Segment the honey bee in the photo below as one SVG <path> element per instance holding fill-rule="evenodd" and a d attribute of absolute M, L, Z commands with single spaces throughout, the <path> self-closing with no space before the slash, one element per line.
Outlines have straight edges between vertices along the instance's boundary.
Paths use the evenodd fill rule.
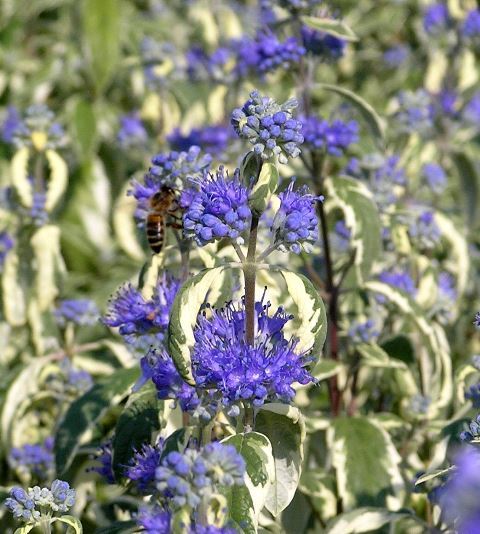
<path fill-rule="evenodd" d="M 150 200 L 150 209 L 146 218 L 146 231 L 148 243 L 152 251 L 156 254 L 160 253 L 163 247 L 165 236 L 165 228 L 169 226 L 174 228 L 181 229 L 182 225 L 177 221 L 180 221 L 178 214 L 179 207 L 177 201 L 177 196 L 175 190 L 169 187 L 164 185 L 161 190 L 153 195 Z M 174 221 L 168 220 L 170 217 Z"/>

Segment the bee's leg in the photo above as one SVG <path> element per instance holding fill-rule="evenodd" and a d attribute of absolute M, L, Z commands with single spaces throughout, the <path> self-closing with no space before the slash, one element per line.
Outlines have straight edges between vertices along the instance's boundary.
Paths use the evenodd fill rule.
<path fill-rule="evenodd" d="M 182 229 L 183 227 L 183 225 L 176 222 L 167 222 L 166 226 L 169 227 L 176 229 Z"/>

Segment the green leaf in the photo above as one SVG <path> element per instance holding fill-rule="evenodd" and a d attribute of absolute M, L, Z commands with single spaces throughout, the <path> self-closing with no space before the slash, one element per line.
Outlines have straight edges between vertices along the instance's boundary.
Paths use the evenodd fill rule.
<path fill-rule="evenodd" d="M 475 227 L 475 224 L 478 218 L 478 210 L 480 186 L 480 177 L 475 164 L 468 155 L 463 152 L 456 152 L 452 154 L 452 159 L 457 169 L 461 185 L 460 189 L 464 194 L 465 209 L 466 221 L 469 227 Z"/>
<path fill-rule="evenodd" d="M 363 363 L 370 367 L 377 368 L 384 368 L 405 369 L 406 366 L 404 362 L 390 358 L 388 354 L 379 346 L 373 343 L 364 343 L 357 346 L 356 348 L 363 358 Z"/>
<path fill-rule="evenodd" d="M 122 33 L 120 25 L 120 11 L 122 3 L 118 0 L 82 0 L 83 37 L 85 48 L 85 56 L 90 67 L 92 79 L 99 92 L 103 90 L 116 70 L 118 65 L 120 54 L 120 37 Z"/>
<path fill-rule="evenodd" d="M 29 525 L 25 525 L 15 530 L 14 534 L 26 534 L 32 530 L 36 527 L 36 524 L 27 524 Z"/>
<path fill-rule="evenodd" d="M 131 394 L 123 411 L 118 420 L 115 431 L 115 436 L 113 442 L 113 458 L 112 465 L 115 476 L 118 481 L 122 480 L 124 473 L 124 467 L 129 464 L 136 450 L 140 449 L 144 443 L 151 443 L 153 433 L 160 430 L 159 410 L 161 405 L 157 397 L 157 392 L 154 385 L 151 381 L 146 384 L 138 391 Z"/>
<path fill-rule="evenodd" d="M 310 281 L 305 276 L 283 269 L 278 270 L 286 282 L 288 292 L 296 307 L 294 314 L 296 323 L 295 335 L 299 340 L 295 350 L 299 352 L 311 352 L 317 362 L 319 358 L 326 338 L 327 330 L 327 318 L 324 304 L 317 290 Z"/>
<path fill-rule="evenodd" d="M 40 311 L 48 310 L 59 294 L 59 284 L 61 277 L 67 271 L 61 255 L 60 244 L 60 230 L 58 226 L 52 225 L 45 225 L 36 231 L 31 238 L 31 244 L 36 263 L 35 287 Z"/>
<path fill-rule="evenodd" d="M 344 21 L 330 18 L 320 18 L 309 16 L 303 16 L 302 19 L 303 23 L 314 29 L 346 41 L 358 41 L 358 38 L 353 31 Z"/>
<path fill-rule="evenodd" d="M 334 85 L 320 83 L 315 86 L 322 90 L 327 90 L 338 94 L 350 102 L 360 114 L 366 123 L 375 142 L 380 149 L 384 149 L 385 143 L 385 129 L 384 122 L 371 105 L 355 93 L 341 87 Z"/>
<path fill-rule="evenodd" d="M 25 292 L 18 277 L 19 273 L 19 258 L 15 249 L 11 249 L 6 255 L 3 266 L 2 279 L 2 285 L 3 309 L 6 321 L 12 326 L 22 326 L 26 323 L 27 317 L 27 308 Z"/>
<path fill-rule="evenodd" d="M 197 317 L 201 307 L 205 302 L 210 289 L 224 269 L 224 267 L 218 267 L 216 268 L 203 270 L 184 284 L 177 294 L 171 309 L 170 320 L 168 328 L 168 349 L 181 376 L 189 383 L 193 385 L 194 381 L 191 368 L 191 360 L 190 351 L 194 344 L 194 327 L 197 321 Z"/>
<path fill-rule="evenodd" d="M 225 489 L 224 494 L 227 499 L 230 518 L 247 534 L 255 533 L 259 515 L 265 504 L 270 487 L 274 479 L 274 462 L 272 454 L 272 447 L 267 437 L 257 432 L 248 432 L 229 437 L 223 440 L 222 443 L 232 445 L 244 459 L 246 464 L 245 486 L 235 486 Z"/>
<path fill-rule="evenodd" d="M 309 469 L 306 471 L 302 472 L 299 488 L 302 493 L 308 496 L 312 505 L 320 516 L 325 519 L 331 518 L 337 516 L 337 501 L 335 485 L 335 478 L 331 475 L 325 473 L 323 469 L 319 468 Z"/>
<path fill-rule="evenodd" d="M 65 515 L 60 517 L 54 518 L 51 520 L 51 524 L 58 521 L 68 525 L 67 534 L 83 534 L 83 529 L 80 520 L 73 516 L 69 515 Z"/>
<path fill-rule="evenodd" d="M 269 440 L 272 446 L 275 471 L 275 478 L 268 495 L 265 505 L 269 512 L 276 517 L 289 505 L 295 494 L 300 479 L 303 457 L 303 447 L 306 433 L 303 418 L 297 407 L 277 403 L 263 405 L 258 412 L 255 419 L 255 430 L 266 436 Z"/>
<path fill-rule="evenodd" d="M 128 393 L 132 385 L 138 377 L 139 372 L 138 367 L 127 369 L 120 369 L 110 376 L 100 381 L 81 397 L 71 404 L 59 426 L 55 439 L 55 454 L 57 473 L 60 477 L 68 469 L 83 439 L 96 423 L 109 408 L 122 400 Z"/>
<path fill-rule="evenodd" d="M 332 458 L 332 463 L 336 471 L 338 492 L 344 507 L 347 511 L 360 506 L 384 506 L 388 496 L 395 496 L 404 484 L 399 468 L 401 459 L 392 442 L 388 433 L 372 422 L 366 417 L 339 417 L 333 421 L 328 437 L 331 444 Z"/>
<path fill-rule="evenodd" d="M 28 208 L 32 208 L 33 194 L 32 184 L 28 178 L 28 162 L 30 154 L 28 147 L 23 147 L 16 152 L 11 163 L 11 170 L 12 184 L 16 191 L 23 206 Z"/>
<path fill-rule="evenodd" d="M 327 525 L 326 534 L 351 534 L 378 531 L 384 525 L 393 523 L 398 520 L 407 517 L 412 517 L 412 513 L 402 512 L 392 512 L 386 509 L 370 507 L 365 507 L 346 513 L 342 514 Z"/>
<path fill-rule="evenodd" d="M 429 369 L 429 373 L 422 373 L 422 382 L 420 390 L 427 392 L 432 397 L 432 402 L 429 408 L 429 416 L 433 418 L 438 414 L 439 410 L 446 406 L 450 403 L 453 392 L 452 373 L 452 367 L 449 343 L 442 327 L 427 318 L 423 311 L 409 295 L 399 289 L 378 281 L 371 281 L 366 284 L 366 289 L 383 296 L 399 310 L 404 317 L 409 319 L 416 327 L 422 338 L 422 349 L 417 356 L 420 367 Z"/>
<path fill-rule="evenodd" d="M 97 128 L 95 112 L 92 105 L 85 100 L 78 100 L 75 104 L 72 123 L 73 133 L 76 143 L 79 155 L 82 159 L 86 158 L 94 152 L 97 144 Z"/>
<path fill-rule="evenodd" d="M 318 380 L 321 381 L 336 375 L 344 369 L 345 367 L 343 363 L 336 360 L 330 359 L 321 359 L 314 367 L 311 372 L 314 377 Z"/>
<path fill-rule="evenodd" d="M 165 439 L 160 458 L 161 462 L 170 452 L 175 451 L 183 452 L 186 448 L 191 437 L 193 433 L 194 427 L 189 426 L 177 429 Z"/>
<path fill-rule="evenodd" d="M 60 155 L 55 151 L 50 149 L 46 151 L 46 156 L 50 171 L 47 188 L 45 204 L 45 208 L 47 212 L 51 212 L 65 192 L 68 182 L 68 168 L 66 163 Z"/>
<path fill-rule="evenodd" d="M 274 163 L 264 162 L 257 180 L 254 184 L 249 195 L 249 204 L 253 211 L 259 214 L 263 213 L 268 205 L 272 196 L 278 187 L 279 177 L 278 169 Z"/>
<path fill-rule="evenodd" d="M 136 521 L 117 521 L 105 527 L 100 528 L 96 529 L 95 534 L 127 534 L 132 533 L 138 531 L 138 527 Z"/>
<path fill-rule="evenodd" d="M 343 176 L 326 179 L 327 200 L 325 206 L 327 213 L 337 208 L 341 209 L 344 215 L 346 225 L 351 232 L 351 243 L 355 250 L 354 266 L 360 284 L 368 278 L 375 262 L 379 257 L 382 249 L 381 244 L 381 224 L 377 207 L 368 188 L 358 180 Z"/>

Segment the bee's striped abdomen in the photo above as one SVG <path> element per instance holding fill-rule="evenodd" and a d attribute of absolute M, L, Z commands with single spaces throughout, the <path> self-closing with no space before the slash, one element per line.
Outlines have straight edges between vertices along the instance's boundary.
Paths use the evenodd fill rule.
<path fill-rule="evenodd" d="M 146 226 L 147 240 L 152 251 L 157 254 L 162 251 L 164 240 L 164 216 L 158 213 L 153 212 L 148 214 L 146 222 Z"/>

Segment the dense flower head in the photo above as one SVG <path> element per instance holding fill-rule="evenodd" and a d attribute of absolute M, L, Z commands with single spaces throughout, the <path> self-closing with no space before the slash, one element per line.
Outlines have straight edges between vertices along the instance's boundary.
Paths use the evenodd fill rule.
<path fill-rule="evenodd" d="M 462 431 L 459 438 L 463 441 L 470 442 L 474 440 L 480 441 L 480 415 L 479 415 L 469 423 L 466 430 Z"/>
<path fill-rule="evenodd" d="M 64 358 L 60 363 L 56 372 L 53 372 L 47 376 L 48 388 L 57 393 L 63 397 L 67 396 L 75 398 L 79 396 L 91 388 L 93 384 L 92 376 L 86 370 L 80 369 L 74 366 L 69 358 Z"/>
<path fill-rule="evenodd" d="M 378 327 L 375 321 L 371 319 L 367 319 L 366 321 L 354 321 L 350 327 L 348 331 L 348 335 L 351 340 L 356 343 L 370 343 L 377 340 L 380 334 Z"/>
<path fill-rule="evenodd" d="M 54 149 L 64 144 L 65 140 L 65 133 L 60 124 L 54 121 L 55 115 L 46 105 L 36 104 L 27 108 L 24 119 L 15 130 L 13 136 L 13 142 L 18 147 L 24 146 L 33 147 L 37 150 L 41 151 L 49 148 Z"/>
<path fill-rule="evenodd" d="M 280 41 L 276 35 L 269 31 L 260 31 L 256 37 L 256 67 L 261 74 L 271 72 L 279 68 L 287 69 L 298 63 L 305 53 L 305 49 L 298 41 L 295 37 L 289 37 L 284 41 Z"/>
<path fill-rule="evenodd" d="M 4 142 L 9 144 L 13 143 L 15 134 L 18 130 L 22 128 L 22 122 L 20 114 L 15 106 L 8 106 L 3 122 L 1 126 L 1 137 Z"/>
<path fill-rule="evenodd" d="M 140 450 L 136 451 L 130 463 L 125 469 L 125 476 L 135 484 L 141 493 L 151 493 L 154 487 L 153 484 L 155 480 L 155 471 L 159 464 L 161 454 L 163 445 L 163 440 L 154 446 L 145 443 Z"/>
<path fill-rule="evenodd" d="M 0 272 L 1 272 L 7 253 L 14 247 L 14 242 L 11 236 L 7 232 L 3 231 L 0 234 Z"/>
<path fill-rule="evenodd" d="M 416 288 L 413 280 L 408 272 L 404 270 L 398 269 L 393 270 L 381 272 L 378 278 L 382 282 L 397 288 L 412 296 L 416 295 Z"/>
<path fill-rule="evenodd" d="M 389 48 L 383 53 L 383 60 L 386 65 L 391 68 L 396 68 L 401 66 L 407 61 L 410 56 L 410 48 L 404 44 L 400 44 Z"/>
<path fill-rule="evenodd" d="M 337 37 L 314 29 L 307 26 L 302 26 L 301 33 L 303 44 L 306 50 L 312 54 L 321 58 L 326 61 L 335 61 L 341 58 L 344 54 L 346 45 L 346 41 Z"/>
<path fill-rule="evenodd" d="M 232 137 L 231 129 L 223 125 L 219 124 L 198 128 L 194 128 L 184 135 L 177 127 L 167 138 L 172 149 L 180 151 L 186 151 L 192 146 L 198 146 L 203 150 L 213 156 L 220 156 L 224 154 Z"/>
<path fill-rule="evenodd" d="M 10 493 L 10 497 L 5 500 L 6 507 L 11 511 L 15 518 L 28 522 L 36 522 L 44 516 L 48 517 L 55 513 L 65 513 L 75 504 L 75 490 L 70 488 L 69 483 L 57 479 L 52 482 L 51 488 L 35 486 L 26 491 L 20 487 L 13 487 Z"/>
<path fill-rule="evenodd" d="M 310 193 L 308 187 L 304 186 L 294 191 L 294 180 L 292 180 L 286 190 L 279 194 L 280 206 L 274 217 L 271 228 L 273 240 L 281 250 L 289 250 L 297 254 L 301 252 L 302 248 L 307 252 L 311 251 L 313 246 L 318 240 L 318 220 L 315 209 L 317 201 L 323 201 L 323 196 L 317 197 Z"/>
<path fill-rule="evenodd" d="M 119 332 L 128 343 L 133 343 L 136 337 L 149 333 L 157 334 L 161 340 L 168 326 L 170 309 L 180 285 L 179 280 L 167 273 L 163 273 L 158 279 L 151 298 L 147 300 L 139 290 L 128 283 L 120 287 L 114 297 L 110 300 L 108 308 L 103 320 L 106 325 L 119 328 Z"/>
<path fill-rule="evenodd" d="M 358 142 L 358 133 L 359 129 L 357 121 L 352 120 L 347 122 L 337 119 L 330 121 L 314 116 L 300 118 L 303 125 L 302 131 L 305 145 L 311 149 L 320 149 L 334 156 L 342 156 L 349 146 Z"/>
<path fill-rule="evenodd" d="M 137 112 L 125 115 L 120 118 L 120 128 L 117 134 L 117 139 L 122 148 L 126 149 L 137 148 L 145 146 L 148 138 L 147 132 Z"/>
<path fill-rule="evenodd" d="M 447 184 L 447 177 L 445 172 L 443 168 L 439 165 L 435 163 L 427 163 L 422 166 L 422 176 L 428 186 L 434 193 L 439 194 L 443 192 Z"/>
<path fill-rule="evenodd" d="M 81 326 L 96 324 L 100 316 L 99 311 L 96 305 L 92 300 L 86 299 L 66 299 L 58 302 L 54 314 L 57 324 L 62 327 L 65 327 L 68 322 Z"/>
<path fill-rule="evenodd" d="M 100 464 L 90 468 L 89 467 L 89 471 L 95 472 L 103 478 L 106 483 L 111 484 L 115 484 L 115 476 L 113 470 L 113 449 L 111 440 L 101 444 L 95 457 L 95 461 Z"/>
<path fill-rule="evenodd" d="M 196 44 L 186 52 L 187 74 L 191 80 L 196 81 L 200 80 L 211 79 L 215 81 L 224 82 L 225 78 L 233 67 L 234 61 L 233 52 L 231 48 L 227 46 L 220 46 L 210 54 Z"/>
<path fill-rule="evenodd" d="M 450 525 L 455 524 L 455 531 L 464 534 L 475 534 L 478 530 L 478 524 L 480 520 L 480 452 L 475 446 L 469 445 L 465 445 L 457 454 L 455 458 L 455 467 L 444 486 L 441 489 L 438 501 L 442 511 L 442 518 Z"/>
<path fill-rule="evenodd" d="M 256 332 L 254 344 L 248 344 L 245 339 L 245 311 L 243 303 L 236 305 L 230 303 L 220 310 L 210 309 L 199 316 L 194 332 L 195 342 L 192 353 L 192 365 L 194 377 L 198 388 L 216 391 L 221 395 L 224 405 L 228 406 L 246 400 L 257 406 L 269 401 L 291 402 L 295 395 L 294 383 L 306 384 L 314 380 L 306 368 L 310 358 L 303 354 L 297 354 L 295 350 L 298 340 L 294 338 L 286 340 L 282 331 L 284 325 L 293 318 L 280 307 L 273 315 L 269 315 L 270 303 L 264 304 L 263 298 L 255 307 L 256 323 Z"/>
<path fill-rule="evenodd" d="M 395 115 L 395 122 L 399 133 L 407 133 L 409 134 L 417 132 L 422 135 L 426 135 L 430 133 L 433 127 L 434 110 L 431 97 L 425 90 L 421 89 L 414 92 L 405 91 L 400 93 L 397 99 L 399 108 Z"/>
<path fill-rule="evenodd" d="M 239 137 L 247 139 L 253 146 L 253 150 L 265 159 L 277 156 L 280 163 L 286 163 L 289 157 L 297 157 L 300 153 L 299 145 L 303 142 L 304 138 L 300 132 L 302 128 L 301 122 L 293 118 L 292 112 L 298 105 L 296 99 L 291 99 L 280 106 L 273 98 L 260 95 L 256 90 L 251 92 L 249 100 L 240 108 L 233 111 L 231 118 L 232 125 Z"/>
<path fill-rule="evenodd" d="M 187 505 L 194 509 L 200 504 L 202 497 L 214 494 L 218 486 L 227 487 L 244 484 L 245 462 L 242 457 L 233 446 L 213 442 L 198 450 L 188 448 L 182 453 L 173 451 L 164 457 L 161 464 L 156 471 L 156 485 L 159 492 L 165 496 L 171 506 L 180 508 Z"/>
<path fill-rule="evenodd" d="M 441 234 L 440 230 L 435 221 L 434 213 L 429 210 L 425 210 L 418 215 L 411 223 L 409 226 L 409 233 L 413 242 L 422 249 L 432 249 L 440 242 Z"/>
<path fill-rule="evenodd" d="M 471 401 L 474 408 L 480 408 L 480 382 L 469 387 L 465 392 L 465 397 L 466 399 Z"/>
<path fill-rule="evenodd" d="M 423 22 L 423 26 L 426 32 L 431 35 L 439 35 L 449 28 L 451 20 L 447 5 L 442 2 L 438 2 L 427 7 L 427 8 L 424 14 Z"/>
<path fill-rule="evenodd" d="M 18 471 L 27 474 L 32 475 L 36 478 L 43 480 L 48 479 L 53 470 L 54 465 L 53 448 L 54 442 L 53 438 L 49 437 L 43 443 L 33 444 L 26 444 L 20 447 L 12 448 L 9 455 L 9 461 L 11 466 Z"/>
<path fill-rule="evenodd" d="M 480 37 L 480 9 L 476 8 L 468 12 L 461 28 L 462 34 L 465 38 L 478 40 Z"/>
<path fill-rule="evenodd" d="M 241 233 L 248 229 L 251 216 L 251 212 L 248 202 L 248 191 L 241 181 L 238 168 L 231 178 L 221 165 L 216 174 L 197 181 L 198 191 L 193 197 L 189 206 L 184 213 L 183 220 L 184 236 L 193 239 L 201 246 L 222 238 L 228 238 L 240 243 L 244 242 Z"/>
<path fill-rule="evenodd" d="M 158 506 L 149 507 L 147 506 L 142 506 L 136 518 L 138 525 L 141 526 L 146 534 L 171 534 L 171 513 Z"/>

